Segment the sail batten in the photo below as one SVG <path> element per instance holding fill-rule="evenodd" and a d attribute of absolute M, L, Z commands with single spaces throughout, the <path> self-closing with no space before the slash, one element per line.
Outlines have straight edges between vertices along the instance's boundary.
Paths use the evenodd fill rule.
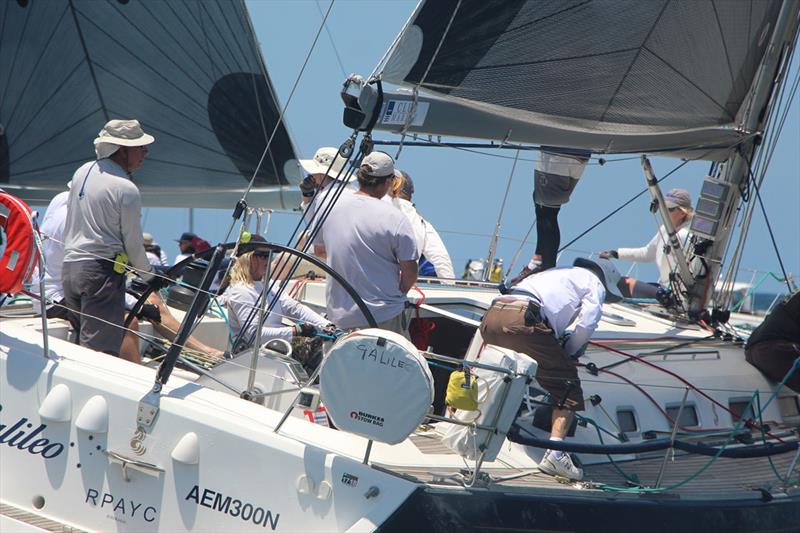
<path fill-rule="evenodd" d="M 681 135 L 681 130 L 719 129 L 731 132 L 726 142 L 732 148 L 747 132 L 737 133 L 737 121 L 770 38 L 782 2 L 775 0 L 751 3 L 702 0 L 599 1 L 595 0 L 519 0 L 441 0 L 424 2 L 382 66 L 383 81 L 408 86 L 455 103 L 479 106 L 491 114 L 492 129 L 502 131 L 502 120 L 518 121 L 501 140 L 563 145 L 564 136 L 520 137 L 519 118 L 531 121 L 529 131 L 539 130 L 541 116 L 549 128 L 562 128 L 567 136 L 577 127 L 586 132 L 575 147 L 601 151 L 613 148 L 613 133 L 627 137 L 620 145 L 625 152 L 681 146 L 690 148 L 694 141 Z M 435 124 L 433 108 L 425 118 L 415 117 L 422 124 L 403 124 L 406 132 L 447 133 L 449 125 Z M 471 129 L 465 125 L 454 126 L 452 135 L 485 138 L 486 125 L 476 121 Z M 644 134 L 671 132 L 660 146 L 645 141 L 639 146 L 631 136 L 638 130 Z M 397 122 L 396 118 L 376 125 L 380 129 Z M 593 138 L 591 131 L 603 132 L 602 137 Z M 452 19 L 447 33 L 444 26 Z"/>
<path fill-rule="evenodd" d="M 231 207 L 231 199 L 242 194 L 255 172 L 273 129 L 277 133 L 253 181 L 262 207 L 285 208 L 285 194 L 302 178 L 289 132 L 279 119 L 280 109 L 242 0 L 119 2 L 115 0 L 53 0 L 22 5 L 14 2 L 3 3 L 0 42 L 0 178 L 4 188 L 34 202 L 24 191 L 38 191 L 35 201 L 63 190 L 78 162 L 94 158 L 92 141 L 109 118 L 136 118 L 157 137 L 146 163 L 134 174 L 145 204 L 180 207 Z M 171 191 L 189 190 L 193 187 L 204 189 L 204 195 L 172 195 Z"/>

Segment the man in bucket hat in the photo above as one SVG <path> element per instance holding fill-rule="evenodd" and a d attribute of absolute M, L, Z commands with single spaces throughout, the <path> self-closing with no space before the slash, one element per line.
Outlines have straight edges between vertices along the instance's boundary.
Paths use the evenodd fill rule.
<path fill-rule="evenodd" d="M 125 290 L 124 268 L 128 261 L 145 281 L 152 279 L 152 268 L 146 256 L 140 223 L 141 217 L 141 200 L 139 190 L 131 180 L 130 173 L 140 167 L 148 153 L 148 147 L 155 139 L 144 132 L 137 120 L 110 120 L 100 132 L 94 142 L 97 159 L 83 164 L 73 175 L 64 234 L 65 248 L 62 275 L 65 300 L 69 308 L 77 314 L 80 327 L 78 338 L 79 344 L 114 355 L 119 355 L 123 337 Z"/>
<path fill-rule="evenodd" d="M 584 396 L 577 373 L 576 361 L 584 351 L 601 318 L 603 302 L 621 301 L 622 296 L 618 286 L 621 277 L 610 261 L 602 259 L 595 261 L 580 258 L 575 261 L 573 268 L 556 268 L 530 275 L 509 289 L 507 293 L 495 299 L 481 322 L 480 331 L 484 342 L 528 355 L 538 363 L 536 378 L 540 386 L 550 394 L 552 408 L 551 441 L 561 441 L 566 437 L 572 421 L 573 413 L 584 409 Z M 569 455 L 557 450 L 548 450 L 539 464 L 540 471 L 580 481 L 583 476 L 582 469 L 574 465 Z M 572 334 L 567 334 L 566 329 L 574 324 Z"/>

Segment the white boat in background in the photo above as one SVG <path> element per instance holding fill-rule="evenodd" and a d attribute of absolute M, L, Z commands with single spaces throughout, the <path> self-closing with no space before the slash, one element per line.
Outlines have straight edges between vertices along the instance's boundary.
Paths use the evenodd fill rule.
<path fill-rule="evenodd" d="M 746 14 L 736 4 L 665 1 L 605 4 L 537 0 L 519 3 L 479 0 L 421 2 L 370 80 L 348 79 L 344 92 L 346 124 L 354 129 L 339 151 L 354 164 L 371 147 L 371 129 L 489 138 L 504 142 L 591 148 L 595 152 L 666 153 L 713 161 L 713 173 L 705 181 L 690 251 L 675 247 L 674 290 L 681 296 L 684 307 L 664 309 L 653 302 L 604 305 L 603 318 L 580 364 L 580 382 L 590 398 L 569 439 L 559 444 L 548 441 L 549 404 L 534 379 L 536 367 L 524 355 L 484 344 L 476 326 L 498 291 L 493 284 L 421 278 L 408 296 L 417 315 L 429 325 L 425 351 L 388 333 L 371 329 L 328 340 L 324 364 L 310 375 L 278 345 L 243 351 L 234 358 L 208 367 L 182 347 L 189 333 L 216 349 L 227 349 L 231 337 L 224 317 L 209 310 L 211 274 L 189 287 L 190 296 L 174 313 L 184 321 L 176 341 L 170 345 L 155 335 L 147 322 L 139 327 L 143 350 L 146 344 L 162 344 L 161 357 L 139 366 L 67 342 L 68 324 L 33 316 L 25 301 L 0 309 L 0 531 L 77 530 L 188 531 L 792 531 L 800 524 L 800 395 L 769 381 L 744 360 L 742 331 L 726 322 L 734 274 L 721 275 L 749 168 L 759 177 L 767 162 L 758 150 L 771 142 L 765 126 L 779 127 L 775 114 L 797 40 L 800 1 L 754 3 Z M 168 1 L 157 4 L 67 1 L 48 27 L 55 36 L 72 19 L 82 36 L 72 44 L 87 51 L 86 42 L 116 24 L 139 31 L 155 10 L 174 22 L 175 34 L 191 35 L 191 25 L 239 21 L 244 42 L 254 43 L 242 2 L 211 2 L 209 8 Z M 445 411 L 444 392 L 449 374 L 470 367 L 486 395 L 477 414 Z M 302 252 L 274 243 L 224 242 L 174 267 L 175 273 L 192 262 L 214 274 L 233 247 L 293 254 L 340 280 L 339 275 Z M 546 447 L 575 452 L 585 467 L 585 480 L 561 480 L 538 472 L 538 461 Z M 325 281 L 302 278 L 279 283 L 279 287 L 319 310 L 325 309 Z M 4 137 L 13 191 L 28 193 L 37 187 L 16 181 L 22 159 L 14 151 L 26 137 L 6 127 Z M 260 114 L 263 137 L 255 156 L 284 157 L 290 169 L 293 152 L 271 153 L 270 125 L 279 131 L 279 114 Z M 713 17 L 718 34 L 705 30 L 696 52 L 709 71 L 680 63 L 687 55 L 681 46 Z M 101 73 L 96 78 L 96 96 L 114 78 L 102 56 L 85 55 L 81 67 Z M 258 54 L 238 72 L 222 71 L 220 80 L 228 76 L 269 84 Z M 197 155 L 197 144 L 176 134 L 174 154 L 178 165 Z M 556 67 L 535 78 L 520 61 L 542 46 L 538 63 Z M 623 75 L 616 83 L 582 85 L 566 74 Z M 43 6 L 8 3 L 6 13 L 25 19 Z M 615 58 L 609 65 L 586 64 L 588 45 L 601 43 L 607 48 L 590 58 Z M 226 151 L 216 127 L 202 129 L 216 156 Z M 654 200 L 663 207 L 660 189 L 645 157 L 642 162 Z M 273 167 L 276 191 L 287 189 L 293 171 Z M 598 116 L 592 105 L 603 97 L 594 89 L 616 87 Z M 218 164 L 247 161 L 253 178 L 260 176 L 250 153 Z M 714 298 L 707 281 L 723 278 L 723 295 Z M 383 90 L 382 82 L 410 85 L 412 90 Z M 555 35 L 575 42 L 575 49 L 559 48 Z M 210 97 L 219 81 L 195 88 Z M 165 48 L 151 50 L 175 67 Z M 32 40 L 48 51 L 49 41 L 42 34 Z M 753 201 L 740 211 L 746 227 Z M 529 84 L 540 86 L 534 109 Z M 129 109 L 123 99 L 113 102 L 115 112 Z M 721 77 L 718 58 L 725 57 L 728 71 Z M 238 225 L 244 204 L 233 212 Z M 115 68 L 134 68 L 134 59 Z"/>

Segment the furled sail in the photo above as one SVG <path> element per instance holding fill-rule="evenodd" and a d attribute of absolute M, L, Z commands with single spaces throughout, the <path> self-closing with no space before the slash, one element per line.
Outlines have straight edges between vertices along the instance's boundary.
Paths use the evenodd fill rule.
<path fill-rule="evenodd" d="M 231 207 L 246 188 L 279 118 L 279 107 L 252 30 L 243 0 L 184 1 L 100 0 L 6 0 L 0 8 L 0 186 L 30 202 L 42 203 L 63 189 L 77 166 L 94 157 L 92 141 L 107 120 L 114 118 L 137 118 L 156 139 L 145 164 L 134 175 L 145 205 L 179 207 Z M 301 177 L 293 144 L 284 124 L 280 123 L 248 197 L 252 205 L 278 208 L 294 205 L 293 192 Z"/>
<path fill-rule="evenodd" d="M 383 80 L 421 90 L 415 97 L 408 91 L 392 92 L 385 99 L 377 128 L 585 148 L 601 152 L 692 152 L 694 157 L 719 159 L 748 134 L 739 130 L 742 109 L 747 105 L 752 83 L 775 26 L 781 1 L 657 0 L 603 1 L 583 0 L 439 0 L 422 2 L 380 68 Z"/>

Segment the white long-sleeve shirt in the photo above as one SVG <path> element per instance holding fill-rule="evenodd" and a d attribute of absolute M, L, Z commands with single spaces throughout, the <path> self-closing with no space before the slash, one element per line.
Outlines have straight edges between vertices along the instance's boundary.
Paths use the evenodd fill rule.
<path fill-rule="evenodd" d="M 645 246 L 637 248 L 618 248 L 617 253 L 620 260 L 646 263 L 647 262 L 655 262 L 659 269 L 659 283 L 665 286 L 669 285 L 669 278 L 674 262 L 671 263 L 668 254 L 664 252 L 668 241 L 668 236 L 666 230 L 663 225 L 660 225 L 658 231 L 654 236 Z M 676 232 L 678 240 L 682 247 L 685 247 L 689 232 L 689 222 L 687 221 L 677 228 Z"/>
<path fill-rule="evenodd" d="M 331 322 L 314 311 L 285 294 L 281 294 L 273 309 L 264 322 L 261 332 L 262 343 L 278 338 L 291 342 L 293 335 L 293 327 L 283 325 L 282 319 L 286 317 L 302 322 L 306 322 L 323 328 Z M 263 282 L 256 282 L 252 285 L 240 284 L 231 285 L 225 292 L 228 310 L 228 317 L 231 329 L 234 334 L 238 334 L 258 301 L 259 296 L 263 290 Z M 257 309 L 252 321 L 242 335 L 244 341 L 254 336 L 258 323 Z M 274 300 L 276 290 L 274 286 L 269 294 L 267 306 Z"/>
<path fill-rule="evenodd" d="M 401 210 L 411 223 L 415 236 L 419 253 L 424 256 L 435 268 L 437 277 L 451 279 L 455 278 L 455 274 L 450 256 L 440 236 L 431 223 L 424 219 L 417 211 L 413 203 L 407 200 L 399 198 L 391 198 L 387 195 L 392 205 Z"/>
<path fill-rule="evenodd" d="M 58 302 L 64 298 L 61 276 L 62 265 L 64 257 L 64 230 L 67 214 L 67 204 L 70 192 L 66 190 L 56 195 L 50 202 L 40 225 L 40 232 L 43 238 L 42 246 L 45 264 L 44 281 L 45 299 L 50 302 Z M 39 283 L 33 283 L 30 290 L 35 294 L 39 294 Z M 40 301 L 34 300 L 34 307 L 36 312 L 40 312 Z"/>
<path fill-rule="evenodd" d="M 539 301 L 542 313 L 558 339 L 562 337 L 570 325 L 574 325 L 574 329 L 564 347 L 566 354 L 571 355 L 579 352 L 590 339 L 602 316 L 602 304 L 605 300 L 606 294 L 605 288 L 599 278 L 587 269 L 576 267 L 570 268 L 555 268 L 529 276 L 513 287 L 511 296 L 523 300 L 532 295 Z"/>
<path fill-rule="evenodd" d="M 152 268 L 145 254 L 141 225 L 141 197 L 138 189 L 121 167 L 109 158 L 84 163 L 73 175 L 68 204 L 68 210 L 64 234 L 65 249 L 64 262 L 75 262 L 102 259 L 112 259 L 120 252 L 126 252 L 130 263 L 146 282 L 152 277 Z"/>

